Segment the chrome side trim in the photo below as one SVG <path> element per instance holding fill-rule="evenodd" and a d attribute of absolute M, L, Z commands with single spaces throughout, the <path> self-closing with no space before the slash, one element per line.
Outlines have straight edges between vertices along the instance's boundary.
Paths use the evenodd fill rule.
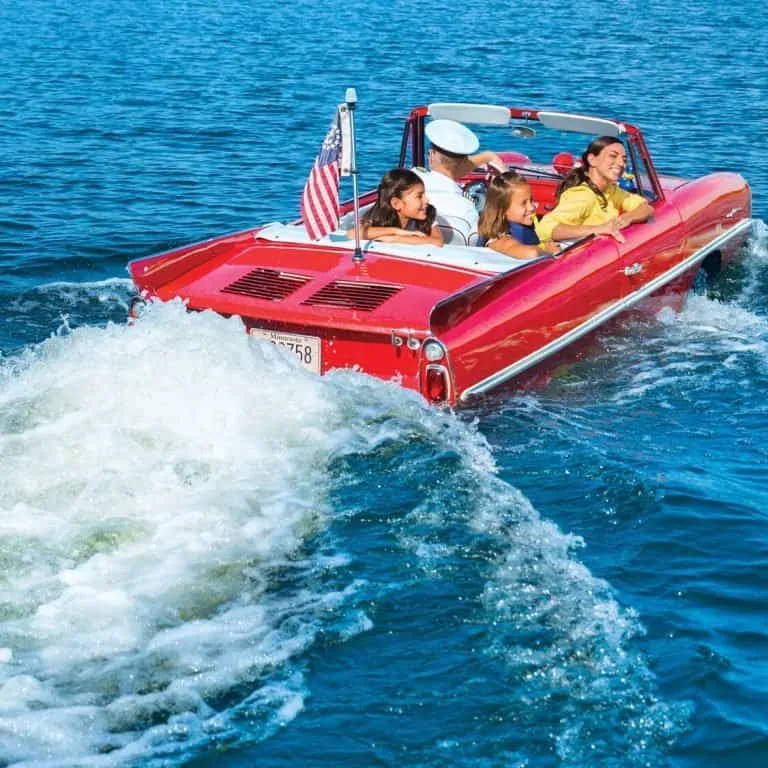
<path fill-rule="evenodd" d="M 600 326 L 608 320 L 626 310 L 667 283 L 673 280 L 698 262 L 703 260 L 709 253 L 752 226 L 752 219 L 745 219 L 717 237 L 708 244 L 668 271 L 650 281 L 638 290 L 628 295 L 554 341 L 463 391 L 460 398 L 463 402 L 473 395 L 486 392 L 539 363 Z"/>

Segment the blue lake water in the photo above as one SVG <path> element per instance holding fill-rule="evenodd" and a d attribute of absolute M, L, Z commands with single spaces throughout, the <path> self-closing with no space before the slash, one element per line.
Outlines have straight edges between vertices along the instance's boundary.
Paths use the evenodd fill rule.
<path fill-rule="evenodd" d="M 764 61 L 768 10 L 763 2 L 665 4 L 519 2 L 505 8 L 484 3 L 272 3 L 231 0 L 12 0 L 0 8 L 0 765 L 27 766 L 594 766 L 768 766 L 768 575 L 768 405 L 768 155 L 768 78 Z M 402 121 L 411 107 L 437 100 L 483 101 L 606 115 L 639 124 L 660 170 L 691 177 L 722 168 L 741 172 L 753 187 L 754 234 L 739 263 L 677 314 L 626 322 L 599 337 L 587 355 L 538 392 L 504 393 L 457 413 L 429 410 L 416 396 L 349 372 L 318 379 L 299 371 L 269 347 L 249 342 L 236 320 L 186 314 L 178 304 L 157 307 L 132 329 L 125 326 L 130 258 L 297 214 L 300 191 L 335 106 L 356 85 L 359 164 L 365 189 L 397 160 Z"/>

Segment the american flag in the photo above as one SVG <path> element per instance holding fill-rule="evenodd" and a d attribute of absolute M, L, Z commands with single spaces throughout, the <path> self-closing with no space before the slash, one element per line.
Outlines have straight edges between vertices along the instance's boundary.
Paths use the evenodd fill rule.
<path fill-rule="evenodd" d="M 317 239 L 335 230 L 339 222 L 339 164 L 342 151 L 342 131 L 339 111 L 337 111 L 305 185 L 301 201 L 301 213 L 307 233 L 311 239 Z"/>

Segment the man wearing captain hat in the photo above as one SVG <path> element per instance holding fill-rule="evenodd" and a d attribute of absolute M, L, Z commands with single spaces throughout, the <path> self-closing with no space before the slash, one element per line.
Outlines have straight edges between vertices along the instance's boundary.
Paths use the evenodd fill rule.
<path fill-rule="evenodd" d="M 430 140 L 429 159 L 430 170 L 415 168 L 415 172 L 423 179 L 428 200 L 437 210 L 437 225 L 443 227 L 443 232 L 452 232 L 454 244 L 469 244 L 477 231 L 479 214 L 473 203 L 464 194 L 457 181 L 481 165 L 490 164 L 502 171 L 508 170 L 506 165 L 496 153 L 491 151 L 477 152 L 479 141 L 476 135 L 463 124 L 447 119 L 434 119 L 425 128 L 426 137 Z"/>

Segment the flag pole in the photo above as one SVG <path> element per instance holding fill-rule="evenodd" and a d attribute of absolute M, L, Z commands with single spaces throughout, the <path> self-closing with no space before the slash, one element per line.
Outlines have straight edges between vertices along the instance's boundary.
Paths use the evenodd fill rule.
<path fill-rule="evenodd" d="M 349 172 L 352 177 L 353 191 L 354 228 L 355 232 L 355 247 L 353 257 L 354 262 L 359 262 L 363 260 L 363 255 L 361 247 L 359 202 L 355 139 L 354 120 L 354 112 L 357 102 L 357 96 L 355 88 L 351 87 L 346 90 L 345 97 L 345 101 L 349 116 L 350 128 L 350 165 Z"/>

